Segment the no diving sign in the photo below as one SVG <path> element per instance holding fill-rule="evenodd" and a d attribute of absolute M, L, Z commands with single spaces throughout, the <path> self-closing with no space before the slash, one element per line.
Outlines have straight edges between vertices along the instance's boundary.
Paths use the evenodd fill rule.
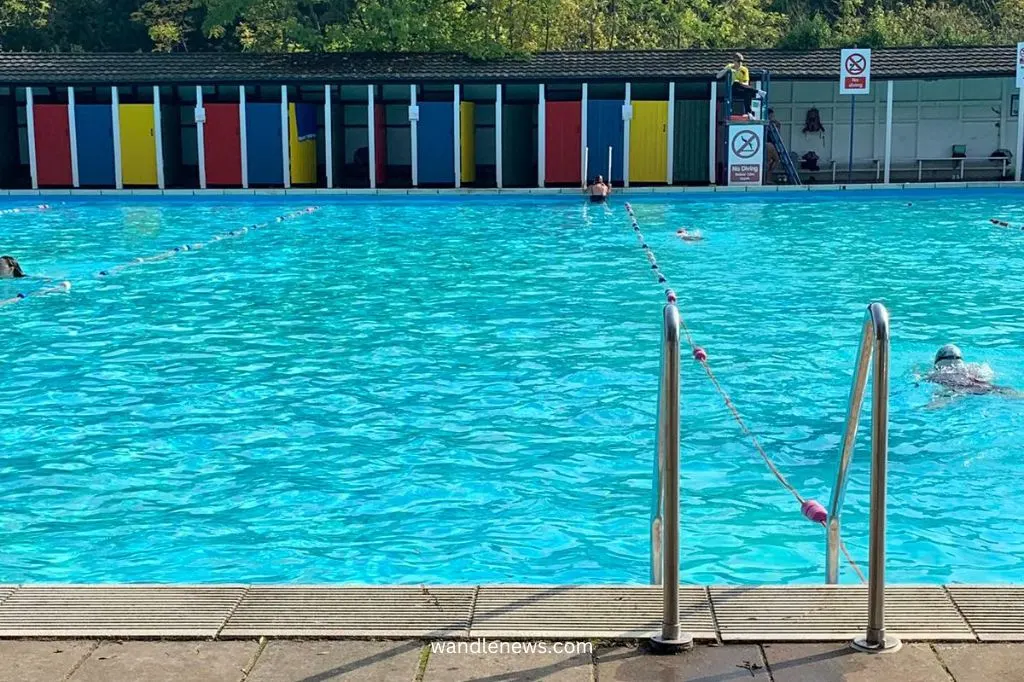
<path fill-rule="evenodd" d="M 840 95 L 870 94 L 870 79 L 871 53 L 870 49 L 852 48 L 854 49 L 842 49 L 841 54 Z"/>
<path fill-rule="evenodd" d="M 764 126 L 760 125 L 729 125 L 729 145 L 728 182 L 729 186 L 742 185 L 758 185 L 762 184 Z"/>

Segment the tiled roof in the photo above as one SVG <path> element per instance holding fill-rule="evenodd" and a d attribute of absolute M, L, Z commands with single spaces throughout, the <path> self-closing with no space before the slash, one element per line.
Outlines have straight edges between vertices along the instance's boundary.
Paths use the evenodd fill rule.
<path fill-rule="evenodd" d="M 676 51 L 560 52 L 538 54 L 530 57 L 481 60 L 446 54 L 297 53 L 283 54 L 227 53 L 0 53 L 0 84 L 139 84 L 347 82 L 529 82 L 627 80 L 706 80 L 730 59 L 731 51 L 686 50 Z M 1012 76 L 1015 69 L 1015 48 L 1011 46 L 979 47 L 879 49 L 872 53 L 872 77 L 878 79 L 990 76 Z M 768 69 L 774 79 L 829 79 L 839 77 L 839 50 L 796 52 L 769 50 L 743 51 L 752 70 Z"/>

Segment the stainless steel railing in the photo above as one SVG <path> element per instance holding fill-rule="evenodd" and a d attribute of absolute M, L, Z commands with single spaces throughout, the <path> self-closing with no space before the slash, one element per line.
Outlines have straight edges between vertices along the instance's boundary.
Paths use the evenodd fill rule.
<path fill-rule="evenodd" d="M 656 457 L 654 469 L 653 502 L 651 528 L 651 583 L 663 585 L 663 616 L 661 633 L 652 637 L 651 642 L 655 650 L 670 652 L 693 647 L 692 637 L 681 630 L 679 607 L 679 471 L 680 411 L 680 314 L 674 302 L 664 306 L 661 356 Z"/>
<path fill-rule="evenodd" d="M 835 485 L 831 499 L 827 523 L 826 583 L 831 584 L 838 582 L 841 535 L 841 516 L 869 367 L 872 367 L 871 468 L 868 599 L 869 605 L 868 624 L 865 637 L 856 639 L 852 645 L 857 649 L 874 652 L 895 651 L 901 647 L 900 640 L 885 633 L 885 552 L 888 428 L 889 368 L 890 337 L 888 312 L 882 303 L 874 302 L 869 305 L 865 317 L 849 401 L 846 427 L 843 435 Z"/>

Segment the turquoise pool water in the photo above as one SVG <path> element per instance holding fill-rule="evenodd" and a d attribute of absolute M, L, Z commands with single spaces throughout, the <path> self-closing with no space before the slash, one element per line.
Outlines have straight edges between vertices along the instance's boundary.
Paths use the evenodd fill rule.
<path fill-rule="evenodd" d="M 43 211 L 0 215 L 0 252 L 14 254 L 31 273 L 73 281 L 73 290 L 0 308 L 2 391 L 0 406 L 0 581 L 451 583 L 643 583 L 648 576 L 648 529 L 661 300 L 618 199 L 608 211 L 570 198 L 522 199 L 325 201 L 316 213 L 103 278 L 95 272 L 307 206 L 310 201 L 71 202 Z M 893 319 L 889 576 L 895 582 L 1024 582 L 1021 482 L 1024 452 L 1024 400 L 977 396 L 929 410 L 934 391 L 913 378 L 943 342 L 958 342 L 970 358 L 990 364 L 1000 383 L 1024 388 L 1024 232 L 995 229 L 988 218 L 1024 221 L 1024 194 L 1003 190 L 987 193 L 828 194 L 794 197 L 654 196 L 633 201 L 641 225 L 718 375 L 780 466 L 804 494 L 825 502 L 830 491 L 863 308 L 873 298 L 885 300 Z M 703 583 L 814 583 L 822 581 L 824 540 L 763 466 L 693 362 L 683 362 L 683 579 Z M 846 538 L 854 555 L 867 558 L 867 438 L 861 437 L 847 502 Z M 686 245 L 672 236 L 680 224 L 703 229 L 707 242 Z M 0 299 L 46 285 L 0 280 Z"/>

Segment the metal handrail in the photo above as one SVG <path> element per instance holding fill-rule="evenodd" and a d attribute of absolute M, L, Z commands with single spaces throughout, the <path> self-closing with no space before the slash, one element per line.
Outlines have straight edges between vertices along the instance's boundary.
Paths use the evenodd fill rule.
<path fill-rule="evenodd" d="M 680 352 L 681 320 L 676 304 L 668 303 L 663 310 L 660 378 L 659 383 L 657 439 L 653 483 L 653 500 L 651 526 L 651 584 L 663 585 L 663 616 L 661 633 L 651 638 L 652 647 L 658 652 L 675 652 L 693 647 L 693 637 L 681 631 L 679 607 L 679 474 L 680 410 Z"/>
<path fill-rule="evenodd" d="M 847 421 L 842 440 L 835 485 L 832 495 L 827 522 L 826 583 L 838 583 L 841 515 L 867 379 L 868 369 L 872 365 L 872 414 L 871 425 L 872 459 L 871 468 L 868 609 L 868 624 L 865 637 L 854 641 L 853 646 L 860 650 L 874 652 L 895 651 L 901 647 L 900 639 L 886 635 L 884 617 L 886 504 L 888 439 L 889 357 L 890 343 L 889 316 L 885 306 L 874 301 L 867 308 L 849 400 Z"/>

